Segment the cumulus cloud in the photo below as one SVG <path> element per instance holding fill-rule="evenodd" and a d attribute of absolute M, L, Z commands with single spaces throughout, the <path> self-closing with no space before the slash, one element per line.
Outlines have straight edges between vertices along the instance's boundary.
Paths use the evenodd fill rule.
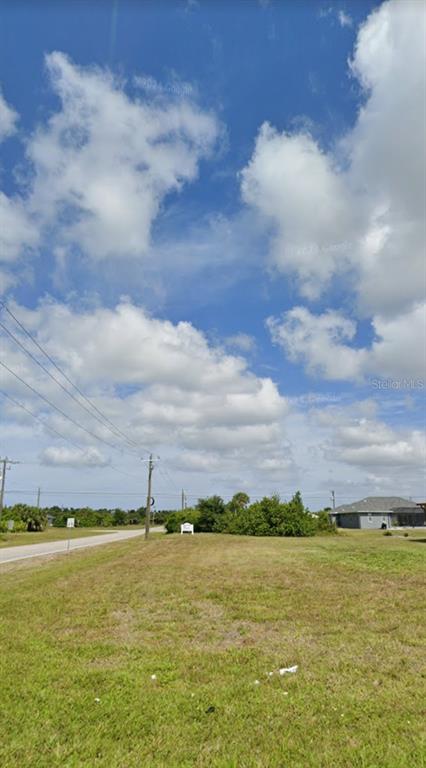
<path fill-rule="evenodd" d="M 320 151 L 311 136 L 299 134 L 281 134 L 266 123 L 261 127 L 252 159 L 242 173 L 242 192 L 244 200 L 262 213 L 272 224 L 271 258 L 278 268 L 295 270 L 299 277 L 303 293 L 310 298 L 316 297 L 338 268 L 348 249 L 348 237 L 354 229 L 353 217 L 346 188 L 340 176 L 335 172 L 332 159 Z"/>
<path fill-rule="evenodd" d="M 199 160 L 209 154 L 218 135 L 218 124 L 214 116 L 201 111 L 190 99 L 183 97 L 166 99 L 159 96 L 151 101 L 128 97 L 122 84 L 107 70 L 77 67 L 64 53 L 54 52 L 46 57 L 47 72 L 53 90 L 60 100 L 61 106 L 34 134 L 27 143 L 27 154 L 34 172 L 30 205 L 44 226 L 53 229 L 56 239 L 78 246 L 89 258 L 97 259 L 144 255 L 149 248 L 152 223 L 159 213 L 165 197 L 197 177 Z"/>
<path fill-rule="evenodd" d="M 373 317 L 372 324 L 374 339 L 369 347 L 360 347 L 350 346 L 356 334 L 357 327 L 355 322 L 344 317 L 341 313 L 331 310 L 319 315 L 312 314 L 306 307 L 296 307 L 285 313 L 281 319 L 270 318 L 267 322 L 273 341 L 281 346 L 290 360 L 303 363 L 310 374 L 338 380 L 360 380 L 369 375 L 396 377 L 411 377 L 426 386 L 426 303 L 419 303 L 406 313 L 393 318 L 377 316 Z"/>
<path fill-rule="evenodd" d="M 15 281 L 10 271 L 10 265 L 20 254 L 24 247 L 35 245 L 37 238 L 37 232 L 25 208 L 23 199 L 18 196 L 8 196 L 0 188 L 0 261 L 5 265 L 0 271 L 0 294 L 9 288 Z M 5 100 L 0 89 L 0 143 L 15 133 L 18 114 Z"/>
<path fill-rule="evenodd" d="M 96 447 L 90 447 L 85 450 L 80 451 L 76 449 L 60 446 L 49 446 L 42 451 L 39 457 L 42 464 L 50 466 L 61 467 L 99 467 L 106 466 L 109 462 Z"/>
<path fill-rule="evenodd" d="M 424 471 L 426 463 L 426 443 L 424 434 L 420 430 L 392 427 L 376 416 L 373 411 L 369 416 L 362 413 L 362 404 L 356 404 L 349 408 L 329 407 L 326 411 L 313 413 L 319 424 L 326 425 L 330 433 L 323 445 L 325 459 L 341 462 L 353 467 L 366 468 L 375 473 L 393 469 L 402 471 L 409 469 L 421 473 L 417 478 L 424 480 Z"/>
<path fill-rule="evenodd" d="M 260 460 L 271 459 L 271 470 L 285 456 L 288 460 L 289 452 L 283 446 L 283 429 L 288 406 L 272 379 L 258 377 L 250 371 L 244 358 L 226 353 L 223 347 L 211 345 L 204 335 L 189 323 L 173 323 L 151 317 L 144 310 L 124 301 L 114 309 L 99 308 L 78 312 L 60 303 L 44 303 L 35 311 L 18 309 L 19 315 L 39 341 L 114 423 L 119 423 L 138 444 L 179 454 L 179 461 L 185 461 L 186 451 L 193 467 L 195 453 L 201 454 L 198 463 L 214 457 L 209 466 L 234 466 L 250 472 Z M 41 374 L 21 352 L 5 343 L 7 364 L 59 405 L 102 438 L 111 440 L 111 436 L 95 421 L 91 422 L 51 381 Z M 73 439 L 90 443 L 90 439 L 57 414 L 53 414 L 34 397 L 30 407 L 38 407 L 49 424 Z M 24 388 L 9 375 L 3 373 L 4 386 L 16 395 L 29 397 Z"/>
<path fill-rule="evenodd" d="M 389 0 L 373 12 L 359 30 L 351 70 L 361 87 L 364 98 L 353 129 L 333 148 L 325 152 L 308 133 L 281 133 L 267 124 L 261 127 L 251 161 L 242 171 L 241 186 L 244 201 L 259 212 L 271 226 L 271 260 L 279 270 L 296 274 L 302 294 L 310 298 L 318 297 L 337 273 L 345 272 L 353 280 L 360 312 L 387 314 L 405 311 L 414 303 L 423 299 L 425 290 L 424 254 L 425 168 L 425 123 L 424 106 L 426 49 L 424 44 L 425 6 L 415 0 Z"/>
<path fill-rule="evenodd" d="M 6 101 L 0 89 L 0 142 L 15 133 L 18 116 L 16 112 Z"/>
<path fill-rule="evenodd" d="M 38 231 L 28 215 L 23 202 L 19 197 L 9 197 L 0 190 L 0 257 L 1 261 L 9 263 L 15 261 L 22 253 L 23 248 L 33 246 L 38 242 Z"/>

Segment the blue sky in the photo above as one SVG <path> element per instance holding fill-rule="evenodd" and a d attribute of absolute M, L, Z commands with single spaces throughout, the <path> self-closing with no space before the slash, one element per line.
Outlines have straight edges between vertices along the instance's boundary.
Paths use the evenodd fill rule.
<path fill-rule="evenodd" d="M 226 497 L 242 486 L 254 496 L 275 491 L 287 495 L 299 486 L 312 507 L 328 503 L 331 483 L 342 502 L 369 494 L 424 495 L 424 211 L 420 202 L 424 185 L 424 42 L 424 11 L 417 1 L 380 3 L 358 2 L 135 3 L 117 2 L 4 3 L 0 7 L 0 224 L 2 299 L 69 376 L 115 424 L 160 456 L 164 469 L 158 476 L 160 508 L 183 486 L 195 495 L 218 491 Z M 119 494 L 123 488 L 111 465 L 131 471 L 130 494 L 142 489 L 138 457 L 105 451 L 106 425 L 88 421 L 98 440 L 90 439 L 3 369 L 1 389 L 42 419 L 46 429 L 3 397 L 4 439 L 0 451 L 23 461 L 13 471 L 10 490 L 59 489 L 54 501 L 71 504 L 70 488 L 99 493 L 95 503 L 106 503 L 100 488 Z M 6 364 L 74 418 L 87 416 L 4 333 L 0 341 Z M 21 338 L 21 332 L 5 309 L 1 320 Z M 74 444 L 52 436 L 50 425 Z"/>

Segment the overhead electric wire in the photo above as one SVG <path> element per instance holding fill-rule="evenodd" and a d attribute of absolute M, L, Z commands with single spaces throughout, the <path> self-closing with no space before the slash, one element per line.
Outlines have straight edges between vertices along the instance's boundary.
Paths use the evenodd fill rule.
<path fill-rule="evenodd" d="M 53 427 L 49 426 L 46 422 L 34 413 L 28 408 L 24 405 L 2 390 L 0 390 L 0 394 L 4 397 L 8 399 L 16 406 L 22 409 L 40 423 L 46 429 L 57 436 L 66 441 L 79 450 L 83 451 L 83 449 L 73 441 L 69 438 L 65 436 Z"/>
<path fill-rule="evenodd" d="M 147 450 L 138 445 L 134 440 L 130 438 L 105 415 L 81 390 L 69 377 L 55 361 L 44 348 L 33 336 L 26 328 L 23 324 L 14 314 L 2 300 L 0 304 L 26 335 L 31 340 L 54 367 L 77 392 L 84 401 L 106 422 L 111 426 L 109 428 L 111 432 L 111 427 L 129 443 L 137 448 L 140 447 L 144 450 Z M 60 384 L 61 387 L 83 407 L 84 407 L 69 391 Z M 59 383 L 50 372 L 47 373 Z M 36 360 L 37 364 L 44 368 L 40 362 Z M 6 329 L 8 333 L 12 336 L 11 332 Z"/>
<path fill-rule="evenodd" d="M 8 399 L 40 423 L 46 429 L 67 442 L 83 454 L 87 451 L 69 438 L 61 433 L 53 427 L 49 426 L 46 422 L 35 414 L 28 408 L 8 394 L 1 390 L 0 389 L 0 394 Z M 100 468 L 109 468 L 116 472 L 137 480 L 141 479 L 135 475 L 125 472 L 111 464 L 105 464 L 100 466 Z"/>
<path fill-rule="evenodd" d="M 138 492 L 103 491 L 105 490 L 93 491 L 75 491 L 63 489 L 55 489 L 51 490 L 42 490 L 42 495 L 55 495 L 59 494 L 78 495 L 115 496 L 138 496 L 142 495 Z M 10 488 L 7 493 L 34 494 L 37 489 L 24 489 Z M 180 498 L 180 494 L 176 493 L 163 493 L 156 493 L 156 497 Z M 423 496 L 411 496 L 412 500 L 425 498 Z M 351 496 L 340 497 L 345 500 L 352 499 Z M 255 500 L 263 498 L 260 496 L 251 496 Z M 315 498 L 323 498 L 320 494 L 316 494 Z M 105 465 L 106 468 L 112 468 L 111 465 Z M 189 496 L 195 496 L 195 494 L 189 494 Z"/>
<path fill-rule="evenodd" d="M 88 413 L 91 417 L 96 418 L 99 423 L 105 428 L 109 430 L 116 438 L 121 439 L 119 434 L 111 429 L 108 425 L 104 423 L 98 415 L 89 410 L 89 408 L 78 400 L 73 393 L 68 390 L 49 370 L 46 366 L 45 366 L 29 351 L 15 335 L 0 321 L 0 326 L 12 339 L 49 377 L 75 402 Z M 132 447 L 136 447 L 136 444 L 132 444 Z M 129 442 L 126 438 L 126 442 L 129 443 Z"/>
<path fill-rule="evenodd" d="M 90 430 L 83 426 L 57 406 L 37 390 L 29 384 L 15 372 L 7 366 L 4 362 L 0 361 L 0 365 L 4 368 L 25 386 L 31 391 L 39 397 L 51 407 L 59 413 L 66 419 L 93 438 L 113 449 L 121 453 L 128 453 L 121 448 L 100 437 Z M 127 454 L 132 456 L 135 454 Z"/>

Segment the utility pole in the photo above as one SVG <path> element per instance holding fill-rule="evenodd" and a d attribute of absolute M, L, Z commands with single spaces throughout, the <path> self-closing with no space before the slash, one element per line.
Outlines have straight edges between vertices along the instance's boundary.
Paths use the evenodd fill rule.
<path fill-rule="evenodd" d="M 331 491 L 331 495 L 333 511 L 335 510 L 335 491 L 333 490 Z"/>
<path fill-rule="evenodd" d="M 186 507 L 186 503 L 185 494 L 184 490 L 182 488 L 181 497 L 181 508 L 182 512 L 184 512 Z"/>
<path fill-rule="evenodd" d="M 4 493 L 5 489 L 6 471 L 10 468 L 6 465 L 18 464 L 20 462 L 11 460 L 7 456 L 3 459 L 0 459 L 0 464 L 2 468 L 1 471 L 0 499 L 0 521 L 2 516 L 4 505 Z"/>
<path fill-rule="evenodd" d="M 151 453 L 150 456 L 148 466 L 148 479 L 147 500 L 146 504 L 145 527 L 145 540 L 147 540 L 149 536 L 150 523 L 151 511 L 151 489 L 153 466 L 153 456 Z"/>
<path fill-rule="evenodd" d="M 40 508 L 40 501 L 41 491 L 40 487 L 38 487 L 37 496 L 37 504 L 36 504 L 38 511 Z"/>

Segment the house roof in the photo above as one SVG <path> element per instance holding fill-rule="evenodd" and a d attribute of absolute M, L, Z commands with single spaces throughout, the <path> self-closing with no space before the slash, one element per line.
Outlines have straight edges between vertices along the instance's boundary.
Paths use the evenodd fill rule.
<path fill-rule="evenodd" d="M 367 497 L 358 501 L 348 504 L 337 506 L 334 512 L 339 513 L 374 512 L 390 511 L 394 509 L 408 509 L 415 511 L 419 511 L 418 505 L 415 502 L 399 497 L 394 496 L 390 497 L 379 496 L 375 497 Z"/>

